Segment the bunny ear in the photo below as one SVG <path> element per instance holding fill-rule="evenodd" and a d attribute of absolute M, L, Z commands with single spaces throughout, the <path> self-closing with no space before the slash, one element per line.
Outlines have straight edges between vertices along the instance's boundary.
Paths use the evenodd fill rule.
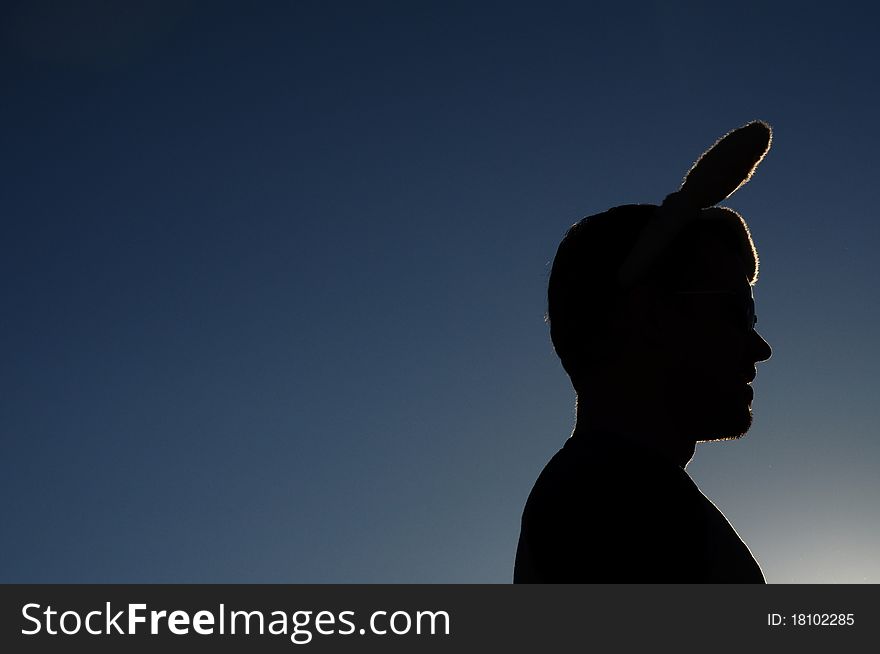
<path fill-rule="evenodd" d="M 748 180 L 770 148 L 772 134 L 770 126 L 762 121 L 754 121 L 725 135 L 702 155 L 687 174 L 680 190 L 667 196 L 660 207 L 656 211 L 654 220 L 646 225 L 618 272 L 618 279 L 621 286 L 628 287 L 638 280 L 687 223 L 700 218 L 704 209 L 712 207 L 730 195 Z"/>
<path fill-rule="evenodd" d="M 706 208 L 718 204 L 747 182 L 765 155 L 769 151 L 772 139 L 771 127 L 763 121 L 753 121 L 724 135 L 698 159 L 686 176 L 679 193 L 686 204 L 696 208 Z"/>

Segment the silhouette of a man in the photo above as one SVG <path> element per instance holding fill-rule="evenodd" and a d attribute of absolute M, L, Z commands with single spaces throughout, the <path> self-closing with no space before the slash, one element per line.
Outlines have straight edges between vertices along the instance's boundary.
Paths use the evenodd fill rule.
<path fill-rule="evenodd" d="M 691 170 L 681 190 L 667 197 L 662 205 L 625 205 L 581 220 L 566 233 L 554 260 L 548 287 L 548 317 L 553 345 L 577 393 L 577 423 L 572 435 L 539 475 L 524 510 L 514 573 L 515 583 L 722 582 L 764 582 L 763 573 L 751 553 L 721 512 L 703 495 L 684 470 L 695 451 L 696 442 L 741 438 L 751 426 L 752 382 L 757 364 L 772 355 L 767 342 L 757 333 L 752 288 L 758 273 L 758 258 L 746 222 L 733 210 L 713 206 L 747 180 L 770 146 L 770 131 L 764 123 L 751 123 L 719 140 Z"/>

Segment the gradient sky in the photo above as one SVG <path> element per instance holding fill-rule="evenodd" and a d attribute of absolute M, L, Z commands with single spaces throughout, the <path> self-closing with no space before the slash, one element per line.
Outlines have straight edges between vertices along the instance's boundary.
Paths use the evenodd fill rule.
<path fill-rule="evenodd" d="M 0 537 L 0 582 L 510 582 L 523 503 L 539 471 L 572 430 L 575 396 L 552 350 L 543 317 L 549 264 L 567 227 L 583 216 L 625 203 L 662 201 L 705 147 L 728 130 L 760 117 L 775 129 L 773 148 L 753 180 L 726 203 L 746 216 L 763 261 L 756 296 L 761 331 L 775 349 L 756 379 L 755 426 L 742 442 L 701 445 L 687 471 L 744 536 L 770 582 L 880 582 L 880 382 L 877 189 L 877 10 L 868 3 L 475 2 L 5 2 L 0 11 L 2 242 Z"/>

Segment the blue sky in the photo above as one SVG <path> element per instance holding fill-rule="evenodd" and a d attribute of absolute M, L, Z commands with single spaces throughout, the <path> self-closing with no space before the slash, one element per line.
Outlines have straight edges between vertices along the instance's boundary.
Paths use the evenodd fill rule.
<path fill-rule="evenodd" d="M 574 426 L 574 394 L 552 351 L 543 317 L 549 263 L 566 228 L 582 216 L 629 202 L 658 202 L 676 187 L 693 160 L 721 134 L 757 117 L 774 126 L 774 146 L 753 180 L 727 202 L 748 220 L 762 260 L 756 295 L 761 331 L 775 349 L 755 381 L 755 426 L 741 442 L 701 445 L 687 470 L 748 542 L 770 582 L 879 582 L 880 578 L 880 444 L 877 439 L 878 302 L 876 189 L 876 11 L 867 5 L 738 2 L 735 12 L 715 3 L 229 3 L 6 2 L 2 11 L 0 135 L 3 199 L 0 433 L 3 437 L 0 582 L 509 582 L 522 507 L 537 473 Z"/>

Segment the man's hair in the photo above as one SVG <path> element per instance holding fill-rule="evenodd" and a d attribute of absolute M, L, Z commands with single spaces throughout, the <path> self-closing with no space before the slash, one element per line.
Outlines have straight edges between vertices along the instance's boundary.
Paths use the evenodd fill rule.
<path fill-rule="evenodd" d="M 624 293 L 618 279 L 620 268 L 649 222 L 653 219 L 658 208 L 653 204 L 619 206 L 602 213 L 584 218 L 570 228 L 558 247 L 549 278 L 547 319 L 554 349 L 575 386 L 588 374 L 603 344 L 607 344 L 610 336 L 607 317 Z M 758 257 L 747 225 L 740 215 L 728 208 L 716 207 L 702 210 L 700 218 L 689 223 L 653 264 L 645 272 L 639 284 L 657 287 L 674 284 L 684 263 L 706 237 L 719 238 L 736 252 L 746 266 L 750 283 L 756 283 L 758 272 Z"/>

